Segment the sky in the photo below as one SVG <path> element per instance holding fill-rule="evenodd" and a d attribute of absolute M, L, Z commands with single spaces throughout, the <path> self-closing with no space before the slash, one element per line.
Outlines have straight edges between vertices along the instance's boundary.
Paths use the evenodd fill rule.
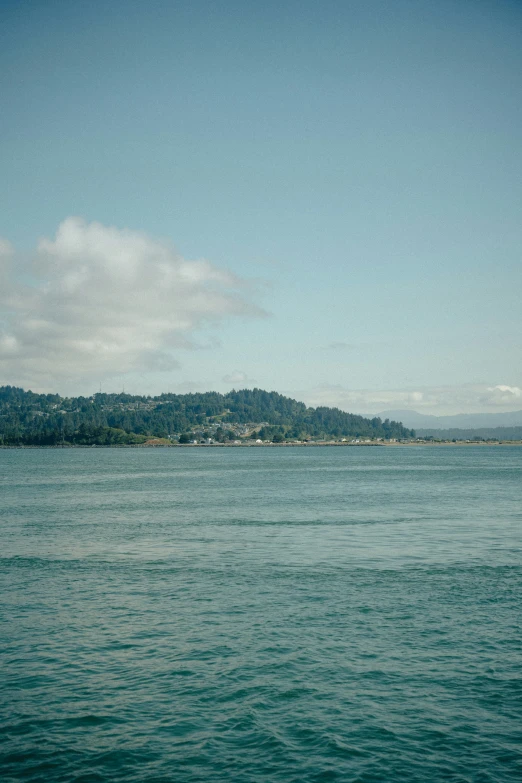
<path fill-rule="evenodd" d="M 505 0 L 378 0 L 243 2 L 71 2 L 0 1 L 0 383 L 66 394 L 90 394 L 99 390 L 147 394 L 257 387 L 356 412 L 408 409 L 434 414 L 522 410 L 522 3 Z"/>

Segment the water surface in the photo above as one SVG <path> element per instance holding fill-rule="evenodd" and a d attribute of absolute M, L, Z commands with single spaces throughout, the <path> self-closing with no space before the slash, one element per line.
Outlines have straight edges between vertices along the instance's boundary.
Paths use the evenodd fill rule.
<path fill-rule="evenodd" d="M 520 631 L 522 572 L 522 447 L 415 448 L 75 449 L 0 451 L 1 535 L 0 642 L 2 646 L 0 776 L 3 781 L 134 781 L 141 783 L 168 781 L 300 782 L 313 781 L 502 783 L 522 780 L 522 636 Z"/>

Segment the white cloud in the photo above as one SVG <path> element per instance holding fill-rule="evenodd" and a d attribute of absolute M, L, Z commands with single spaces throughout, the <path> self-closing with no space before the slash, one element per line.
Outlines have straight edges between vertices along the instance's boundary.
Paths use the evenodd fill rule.
<path fill-rule="evenodd" d="M 222 380 L 224 383 L 236 385 L 241 384 L 251 385 L 256 383 L 255 379 L 249 378 L 247 374 L 243 372 L 235 371 L 222 377 Z"/>
<path fill-rule="evenodd" d="M 14 251 L 12 246 L 10 242 L 0 236 L 0 257 L 2 256 L 7 257 L 12 255 Z"/>
<path fill-rule="evenodd" d="M 229 316 L 262 315 L 262 310 L 250 301 L 246 282 L 204 260 L 190 261 L 180 257 L 168 243 L 157 241 L 142 233 L 91 223 L 72 217 L 60 224 L 55 238 L 40 240 L 31 268 L 25 271 L 19 262 L 16 278 L 10 244 L 0 239 L 0 305 L 2 309 L 0 324 L 0 371 L 4 382 L 47 385 L 66 380 L 96 378 L 144 370 L 169 370 L 177 366 L 176 349 L 193 346 L 193 332 L 205 324 L 216 325 Z"/>
<path fill-rule="evenodd" d="M 415 410 L 423 413 L 437 415 L 450 415 L 465 412 L 489 412 L 513 410 L 522 403 L 522 391 L 518 386 L 470 384 L 461 386 L 452 386 L 411 389 L 373 390 L 351 390 L 338 385 L 323 384 L 306 393 L 301 393 L 301 397 L 310 405 L 318 405 L 335 406 L 347 411 L 363 413 L 376 413 L 387 410 Z"/>
<path fill-rule="evenodd" d="M 516 386 L 500 385 L 488 388 L 488 392 L 492 393 L 490 397 L 497 404 L 510 404 L 522 397 L 522 389 Z"/>

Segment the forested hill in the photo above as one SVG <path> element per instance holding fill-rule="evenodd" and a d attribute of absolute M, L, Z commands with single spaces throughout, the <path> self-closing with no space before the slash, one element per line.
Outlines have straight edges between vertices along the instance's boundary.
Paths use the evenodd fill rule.
<path fill-rule="evenodd" d="M 260 389 L 233 391 L 227 394 L 212 392 L 178 395 L 169 393 L 155 397 L 97 393 L 90 397 L 65 398 L 55 394 L 39 394 L 10 386 L 2 386 L 0 390 L 0 445 L 25 445 L 141 443 L 149 437 L 160 437 L 183 442 L 190 438 L 219 441 L 230 439 L 254 437 L 274 441 L 351 437 L 395 439 L 410 438 L 415 433 L 396 422 L 374 418 L 370 419 L 326 407 L 312 408 L 275 392 L 267 392 Z"/>
<path fill-rule="evenodd" d="M 522 426 L 513 426 L 509 427 L 471 428 L 466 429 L 462 428 L 436 429 L 423 428 L 415 431 L 419 437 L 429 437 L 442 440 L 480 440 L 513 441 L 522 440 Z"/>

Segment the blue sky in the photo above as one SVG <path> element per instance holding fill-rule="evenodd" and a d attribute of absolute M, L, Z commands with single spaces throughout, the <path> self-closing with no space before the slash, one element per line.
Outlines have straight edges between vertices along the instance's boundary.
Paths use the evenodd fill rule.
<path fill-rule="evenodd" d="M 324 403 L 362 412 L 405 407 L 440 413 L 522 409 L 522 220 L 522 98 L 522 6 L 517 2 L 455 1 L 223 3 L 66 2 L 0 2 L 1 204 L 0 381 L 35 389 L 89 393 L 98 388 L 146 393 L 254 385 L 291 394 L 313 404 Z"/>

